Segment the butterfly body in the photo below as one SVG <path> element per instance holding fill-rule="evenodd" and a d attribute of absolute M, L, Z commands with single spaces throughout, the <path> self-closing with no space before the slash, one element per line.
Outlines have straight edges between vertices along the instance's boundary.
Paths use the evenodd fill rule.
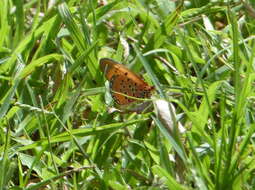
<path fill-rule="evenodd" d="M 107 79 L 110 83 L 110 88 L 112 92 L 111 93 L 114 100 L 120 105 L 124 105 L 129 104 L 137 100 L 134 99 L 136 98 L 149 98 L 151 95 L 153 89 L 154 91 L 154 87 L 149 85 L 139 76 L 127 68 L 123 65 L 117 62 L 107 58 L 104 58 L 100 60 L 100 69 L 104 72 Z M 134 97 L 135 98 L 130 98 L 130 97 Z"/>

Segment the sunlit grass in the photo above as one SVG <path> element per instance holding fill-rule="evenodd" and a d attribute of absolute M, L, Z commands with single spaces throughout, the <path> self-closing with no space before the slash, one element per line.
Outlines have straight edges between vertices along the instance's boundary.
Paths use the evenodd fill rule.
<path fill-rule="evenodd" d="M 211 3 L 204 1 L 172 1 L 166 0 L 144 1 L 47 1 L 15 1 L 1 0 L 0 5 L 0 150 L 0 189 L 156 189 L 186 190 L 191 189 L 216 190 L 235 189 L 255 189 L 254 134 L 255 127 L 254 118 L 254 59 L 255 55 L 254 36 L 254 20 L 255 6 L 252 1 L 243 2 L 231 1 L 224 3 L 220 1 Z M 144 77 L 156 89 L 151 99 L 155 106 L 151 112 L 140 114 L 110 109 L 115 106 L 108 92 L 107 82 L 99 68 L 99 60 L 104 57 L 108 57 L 124 64 L 133 71 Z M 176 126 L 182 126 L 186 131 L 180 132 Z M 156 106 L 159 99 L 164 106 Z M 163 110 L 166 106 L 170 110 Z"/>

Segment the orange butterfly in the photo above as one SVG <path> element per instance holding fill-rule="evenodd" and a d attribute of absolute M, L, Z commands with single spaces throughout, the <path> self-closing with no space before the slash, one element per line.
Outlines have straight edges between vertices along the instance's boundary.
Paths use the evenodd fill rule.
<path fill-rule="evenodd" d="M 151 94 L 154 89 L 154 87 L 147 84 L 143 79 L 127 68 L 123 65 L 115 61 L 108 58 L 102 58 L 100 61 L 100 68 L 105 74 L 105 76 L 110 83 L 110 88 L 112 91 L 111 93 L 113 98 L 116 102 L 118 104 L 122 105 L 126 105 L 136 101 L 136 100 L 132 98 L 128 98 L 127 96 L 138 98 L 150 98 Z M 121 95 L 124 94 L 128 96 Z"/>

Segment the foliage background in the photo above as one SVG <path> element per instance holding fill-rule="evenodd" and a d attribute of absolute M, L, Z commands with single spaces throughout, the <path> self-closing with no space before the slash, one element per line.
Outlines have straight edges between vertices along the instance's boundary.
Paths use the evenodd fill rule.
<path fill-rule="evenodd" d="M 176 190 L 193 189 L 225 189 L 255 189 L 254 134 L 254 57 L 255 5 L 253 1 L 209 1 L 129 0 L 89 1 L 31 0 L 0 0 L 0 159 L 0 189 L 172 189 Z M 160 99 L 171 103 L 176 109 L 168 119 L 174 131 L 169 130 L 168 124 L 162 120 L 163 107 L 154 106 L 154 111 L 145 114 L 109 112 L 109 108 L 114 106 L 107 89 L 107 83 L 99 69 L 98 60 L 103 57 L 108 57 L 127 65 L 133 71 L 141 74 L 148 82 L 156 87 L 156 91 L 152 98 L 154 103 Z M 181 135 L 177 130 L 178 123 L 187 130 Z"/>

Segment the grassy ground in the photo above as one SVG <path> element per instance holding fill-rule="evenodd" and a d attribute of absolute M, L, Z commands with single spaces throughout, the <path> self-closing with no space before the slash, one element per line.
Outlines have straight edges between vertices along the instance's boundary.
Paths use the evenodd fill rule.
<path fill-rule="evenodd" d="M 150 0 L 134 0 L 84 1 L 70 0 L 65 2 L 57 0 L 46 1 L 34 0 L 0 0 L 0 168 L 0 189 L 126 189 L 161 189 L 182 190 L 199 189 L 206 190 L 255 189 L 254 137 L 255 133 L 254 110 L 255 48 L 254 44 L 255 18 L 255 5 L 254 1 L 217 1 L 211 2 L 203 0 L 189 1 Z M 154 104 L 153 111 L 142 114 L 113 112 L 111 108 L 115 106 L 108 92 L 108 84 L 99 68 L 99 59 L 105 57 L 111 58 L 126 65 L 135 72 L 143 76 L 156 90 L 151 98 Z M 185 132 L 178 131 L 177 125 L 184 127 Z"/>

